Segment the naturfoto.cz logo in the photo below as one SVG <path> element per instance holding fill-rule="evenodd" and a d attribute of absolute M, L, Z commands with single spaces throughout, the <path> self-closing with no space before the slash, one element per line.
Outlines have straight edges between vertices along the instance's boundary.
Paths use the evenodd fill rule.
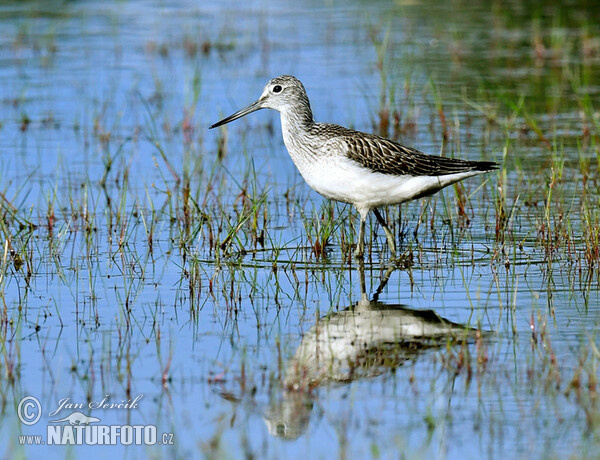
<path fill-rule="evenodd" d="M 155 425 L 103 425 L 98 417 L 75 410 L 63 417 L 53 420 L 49 420 L 46 429 L 46 436 L 40 435 L 19 435 L 19 444 L 24 445 L 156 445 L 173 445 L 173 433 L 163 433 L 159 436 Z M 69 398 L 61 399 L 57 408 L 49 413 L 51 417 L 56 416 L 60 410 L 87 409 L 102 409 L 106 410 L 115 409 L 136 409 L 143 395 L 139 395 L 133 400 L 123 400 L 117 403 L 111 403 L 108 394 L 102 401 L 85 404 L 71 402 Z M 17 410 L 18 417 L 23 424 L 30 426 L 35 424 L 40 420 L 42 413 L 42 407 L 40 401 L 32 396 L 26 396 L 19 403 Z"/>

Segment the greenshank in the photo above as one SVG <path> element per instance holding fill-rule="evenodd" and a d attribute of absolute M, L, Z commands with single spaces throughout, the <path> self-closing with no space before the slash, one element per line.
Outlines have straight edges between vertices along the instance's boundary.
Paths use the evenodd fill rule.
<path fill-rule="evenodd" d="M 266 85 L 259 99 L 248 106 L 212 125 L 210 129 L 223 125 L 260 109 L 269 108 L 280 112 L 283 139 L 290 156 L 304 179 L 312 189 L 329 199 L 352 204 L 360 214 L 360 228 L 355 257 L 363 258 L 365 226 L 368 213 L 372 210 L 385 232 L 392 257 L 395 258 L 395 238 L 377 208 L 384 206 L 399 204 L 430 195 L 445 187 L 469 177 L 489 172 L 498 168 L 498 164 L 490 161 L 472 161 L 426 154 L 383 137 L 353 130 L 333 124 L 315 122 L 304 86 L 298 79 L 292 76 L 285 75 L 271 79 Z"/>

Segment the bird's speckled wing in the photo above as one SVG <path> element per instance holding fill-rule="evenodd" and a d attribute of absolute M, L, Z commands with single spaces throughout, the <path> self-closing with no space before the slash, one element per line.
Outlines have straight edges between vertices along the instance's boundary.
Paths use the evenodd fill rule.
<path fill-rule="evenodd" d="M 497 163 L 486 161 L 474 161 L 430 155 L 381 137 L 351 130 L 335 125 L 326 125 L 322 126 L 330 132 L 330 142 L 339 145 L 343 143 L 346 147 L 346 156 L 362 166 L 374 172 L 395 175 L 424 176 L 438 176 L 473 171 L 490 171 L 498 168 Z"/>

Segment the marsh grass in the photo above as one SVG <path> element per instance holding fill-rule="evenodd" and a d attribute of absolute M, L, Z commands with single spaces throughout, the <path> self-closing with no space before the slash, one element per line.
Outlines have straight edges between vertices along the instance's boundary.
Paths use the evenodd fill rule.
<path fill-rule="evenodd" d="M 149 406 L 165 404 L 209 457 L 227 454 L 232 431 L 244 439 L 244 454 L 260 456 L 248 427 L 264 399 L 281 391 L 285 366 L 305 333 L 324 315 L 356 303 L 361 289 L 353 256 L 359 219 L 352 207 L 323 201 L 295 176 L 287 184 L 251 159 L 259 153 L 239 131 L 221 129 L 212 138 L 205 134 L 206 59 L 238 60 L 244 53 L 232 32 L 224 31 L 209 38 L 192 36 L 146 42 L 145 56 L 160 63 L 148 81 L 133 84 L 125 116 L 114 105 L 117 94 L 107 94 L 81 110 L 86 114 L 70 126 L 50 109 L 42 118 L 24 95 L 14 101 L 14 118 L 0 121 L 2 133 L 16 133 L 24 145 L 53 130 L 71 130 L 89 163 L 80 169 L 65 161 L 38 181 L 36 172 L 3 170 L 0 211 L 0 407 L 12 407 L 18 392 L 40 376 L 52 398 L 65 388 L 94 401 L 99 393 L 114 392 L 128 396 L 147 390 Z M 493 45 L 506 53 L 491 54 L 488 65 L 510 72 L 523 63 L 513 58 L 527 48 L 526 61 L 538 70 L 528 94 L 526 81 L 505 80 L 450 83 L 444 71 L 427 72 L 418 62 L 418 46 L 401 56 L 394 27 L 368 31 L 375 52 L 372 70 L 379 82 L 369 118 L 373 131 L 411 145 L 438 145 L 440 154 L 501 162 L 499 171 L 461 183 L 430 198 L 386 209 L 386 217 L 404 256 L 387 287 L 377 290 L 389 256 L 385 236 L 374 219 L 368 219 L 365 268 L 369 291 L 382 299 L 442 311 L 489 333 L 427 351 L 424 358 L 400 363 L 397 355 L 365 354 L 363 366 L 379 366 L 371 381 L 312 389 L 318 429 L 340 437 L 339 456 L 350 455 L 353 435 L 401 425 L 407 433 L 426 431 L 428 446 L 457 412 L 455 424 L 474 419 L 481 444 L 510 425 L 550 424 L 532 435 L 554 440 L 554 415 L 559 428 L 574 435 L 591 434 L 590 446 L 598 446 L 598 339 L 594 332 L 600 277 L 600 184 L 600 121 L 594 95 L 599 47 L 591 24 L 576 35 L 563 31 L 559 20 L 549 30 L 540 18 L 525 35 L 496 33 Z M 175 113 L 168 108 L 173 94 L 162 67 L 179 53 L 187 64 L 185 95 Z M 25 26 L 14 39 L 15 49 L 37 49 L 49 68 L 61 53 L 51 32 L 37 44 Z M 468 45 L 458 33 L 449 44 L 455 76 L 468 68 Z M 251 133 L 273 149 L 273 127 L 259 124 Z M 385 456 L 383 437 L 373 437 L 372 456 Z M 422 403 L 419 397 L 430 390 L 444 401 Z M 177 408 L 188 404 L 200 411 L 191 416 Z M 225 410 L 213 395 L 227 394 Z M 511 17 L 498 15 L 498 28 Z M 418 415 L 399 420 L 397 413 Z M 207 435 L 205 424 L 217 427 Z M 199 413 L 204 417 L 197 435 Z"/>

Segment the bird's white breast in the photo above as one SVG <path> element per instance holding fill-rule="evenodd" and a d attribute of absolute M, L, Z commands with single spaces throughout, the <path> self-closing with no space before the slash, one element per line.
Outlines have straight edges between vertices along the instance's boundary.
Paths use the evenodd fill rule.
<path fill-rule="evenodd" d="M 309 158 L 299 152 L 289 151 L 291 156 L 299 171 L 309 186 L 322 195 L 330 199 L 353 204 L 359 209 L 369 210 L 376 207 L 401 203 L 434 193 L 447 186 L 463 179 L 481 173 L 476 171 L 440 176 L 424 176 L 392 175 L 373 172 L 344 156 L 336 155 L 327 155 Z"/>
<path fill-rule="evenodd" d="M 310 137 L 306 132 L 296 132 L 297 128 L 282 115 L 282 127 L 284 142 L 291 157 L 302 176 L 311 188 L 329 199 L 353 204 L 360 210 L 367 211 L 376 207 L 401 203 L 434 193 L 447 186 L 471 176 L 481 174 L 483 171 L 473 171 L 437 176 L 418 176 L 386 174 L 374 172 L 346 156 L 347 144 L 334 138 L 325 141 Z"/>

